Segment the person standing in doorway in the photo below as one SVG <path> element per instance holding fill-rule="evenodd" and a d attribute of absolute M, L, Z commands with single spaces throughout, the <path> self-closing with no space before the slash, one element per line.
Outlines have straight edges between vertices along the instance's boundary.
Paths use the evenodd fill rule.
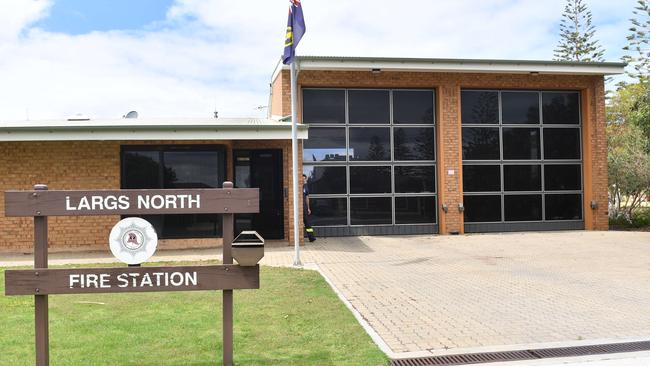
<path fill-rule="evenodd" d="M 311 214 L 310 204 L 309 197 L 309 191 L 307 183 L 307 176 L 303 173 L 303 220 L 305 229 L 309 242 L 314 242 L 316 239 L 313 228 L 311 226 L 309 217 Z"/>

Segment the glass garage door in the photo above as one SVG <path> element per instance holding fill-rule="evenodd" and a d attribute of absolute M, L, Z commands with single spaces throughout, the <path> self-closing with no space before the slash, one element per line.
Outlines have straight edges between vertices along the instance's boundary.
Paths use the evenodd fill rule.
<path fill-rule="evenodd" d="M 436 205 L 435 133 L 434 90 L 342 89 L 319 89 L 305 88 L 303 92 L 303 122 L 309 125 L 309 139 L 303 142 L 303 172 L 307 176 L 312 213 L 311 220 L 317 235 L 332 236 L 375 234 L 420 234 L 437 232 Z"/>
<path fill-rule="evenodd" d="M 579 92 L 551 91 L 461 90 L 461 101 L 463 178 L 465 232 L 537 230 L 583 229 L 581 121 Z"/>

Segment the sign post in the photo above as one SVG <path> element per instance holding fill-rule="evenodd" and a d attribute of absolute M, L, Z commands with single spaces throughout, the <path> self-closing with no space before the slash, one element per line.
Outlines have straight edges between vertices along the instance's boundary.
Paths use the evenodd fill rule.
<path fill-rule="evenodd" d="M 48 314 L 49 308 L 47 295 L 39 294 L 40 290 L 37 286 L 34 294 L 35 306 L 35 340 L 36 362 L 36 366 L 47 366 L 49 363 L 49 318 Z M 48 268 L 48 223 L 47 216 L 40 216 L 38 211 L 34 217 L 34 269 Z M 39 191 L 47 191 L 48 187 L 45 185 L 34 185 L 34 196 L 38 198 Z M 36 271 L 35 276 L 40 275 Z"/>
<path fill-rule="evenodd" d="M 46 185 L 35 185 L 33 191 L 5 191 L 5 216 L 34 216 L 34 270 L 5 270 L 5 295 L 33 295 L 35 299 L 35 332 L 36 366 L 45 366 L 49 365 L 48 295 L 55 294 L 107 293 L 171 291 L 223 290 L 223 365 L 231 366 L 233 361 L 233 289 L 259 289 L 259 265 L 249 265 L 255 263 L 233 264 L 232 245 L 234 234 L 234 213 L 259 213 L 259 189 L 234 189 L 232 182 L 225 182 L 222 189 L 125 190 L 83 191 L 49 191 Z M 111 233 L 111 252 L 130 267 L 107 268 L 48 269 L 48 216 L 165 214 L 166 213 L 184 214 L 197 213 L 221 213 L 223 218 L 223 265 L 196 266 L 135 267 L 150 257 L 156 249 L 157 236 L 153 228 L 144 219 L 128 218 L 119 222 Z"/>
<path fill-rule="evenodd" d="M 227 289 L 222 291 L 223 331 L 223 365 L 232 365 L 233 359 L 233 291 Z M 232 256 L 232 243 L 234 236 L 234 218 L 232 213 L 225 213 L 222 215 L 223 225 L 223 244 L 222 259 L 225 266 L 233 263 Z M 232 192 L 233 182 L 224 182 L 224 188 L 229 195 Z"/>

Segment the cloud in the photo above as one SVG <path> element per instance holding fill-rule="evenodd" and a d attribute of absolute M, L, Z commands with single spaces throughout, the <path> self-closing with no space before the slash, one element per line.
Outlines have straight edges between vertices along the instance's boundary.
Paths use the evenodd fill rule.
<path fill-rule="evenodd" d="M 223 0 L 178 0 L 168 9 L 166 19 L 137 31 L 109 31 L 75 35 L 47 32 L 33 25 L 47 15 L 53 1 L 35 0 L 14 0 L 0 2 L 0 81 L 0 120 L 62 118 L 80 112 L 95 118 L 118 117 L 130 110 L 138 110 L 143 117 L 208 117 L 216 107 L 222 116 L 264 116 L 265 112 L 253 108 L 267 104 L 270 76 L 282 51 L 288 2 L 284 0 L 227 1 Z M 300 54 L 309 55 L 488 58 L 511 59 L 551 59 L 557 40 L 557 30 L 565 0 L 467 0 L 449 1 L 414 0 L 399 4 L 386 0 L 328 1 L 302 0 L 308 29 L 299 49 Z M 618 59 L 625 40 L 627 19 L 631 14 L 634 0 L 608 1 L 588 2 L 598 26 L 598 33 L 610 59 Z"/>
<path fill-rule="evenodd" d="M 16 38 L 26 27 L 45 16 L 53 2 L 49 0 L 13 0 L 9 1 L 4 1 L 0 7 L 0 43 L 4 41 Z"/>
<path fill-rule="evenodd" d="M 2 114 L 21 119 L 28 113 L 31 119 L 50 118 L 62 118 L 78 112 L 97 117 L 118 117 L 132 109 L 138 110 L 142 116 L 210 116 L 216 106 L 223 115 L 251 112 L 255 102 L 265 104 L 266 100 L 259 97 L 269 90 L 262 85 L 262 90 L 247 90 L 245 86 L 248 76 L 240 70 L 224 73 L 231 65 L 219 60 L 220 50 L 208 42 L 164 32 L 133 35 L 119 32 L 93 33 L 81 36 L 72 36 L 32 31 L 19 45 L 14 46 L 11 53 L 20 57 L 6 58 L 0 62 L 3 85 L 0 95 L 0 101 L 17 101 L 2 106 Z"/>
<path fill-rule="evenodd" d="M 275 48 L 269 45 L 268 39 L 257 37 L 245 30 L 247 23 L 241 23 L 242 32 L 233 31 L 234 24 L 226 24 L 222 27 L 212 27 L 200 19 L 185 20 L 190 14 L 170 14 L 168 20 L 151 30 L 131 32 L 122 31 L 96 32 L 80 35 L 52 33 L 28 26 L 47 14 L 44 10 L 32 11 L 28 17 L 0 42 L 0 120 L 63 118 L 76 113 L 83 113 L 95 118 L 116 118 L 133 109 L 138 110 L 143 117 L 210 117 L 216 108 L 222 116 L 265 116 L 266 111 L 254 107 L 267 104 L 270 76 L 281 51 L 283 26 L 279 21 Z M 0 7 L 0 13 L 6 14 L 4 2 Z M 6 11 L 18 11 L 12 8 Z"/>

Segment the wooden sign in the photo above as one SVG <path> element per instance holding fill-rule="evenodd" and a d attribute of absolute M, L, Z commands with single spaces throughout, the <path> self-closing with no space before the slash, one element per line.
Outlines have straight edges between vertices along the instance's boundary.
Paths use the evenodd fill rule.
<path fill-rule="evenodd" d="M 86 191 L 5 191 L 5 216 L 67 216 L 90 215 L 128 215 L 151 214 L 232 213 L 259 213 L 259 190 L 255 188 L 243 189 L 176 189 L 154 190 L 108 190 Z"/>
<path fill-rule="evenodd" d="M 233 289 L 259 289 L 259 265 L 247 267 L 232 264 L 232 244 L 234 233 L 234 213 L 259 213 L 259 189 L 234 189 L 232 182 L 224 182 L 223 189 L 122 190 L 78 191 L 48 191 L 47 185 L 35 185 L 33 191 L 5 191 L 5 216 L 34 216 L 34 270 L 5 270 L 6 295 L 34 295 L 35 333 L 35 357 L 37 366 L 49 366 L 49 329 L 48 294 L 61 294 L 170 291 L 222 290 L 223 304 L 223 366 L 231 366 L 233 362 Z M 194 213 L 221 213 L 223 232 L 223 265 L 207 266 L 152 267 L 61 269 L 48 269 L 48 216 L 114 215 L 165 214 L 190 214 Z M 146 228 L 131 224 L 120 236 L 126 235 L 126 243 L 138 249 L 147 235 Z"/>
<path fill-rule="evenodd" d="M 245 267 L 229 264 L 231 265 L 195 266 L 152 267 L 96 268 L 5 270 L 5 295 L 40 295 L 63 294 L 106 293 L 170 291 L 187 291 L 237 289 L 259 289 L 259 266 Z"/>

